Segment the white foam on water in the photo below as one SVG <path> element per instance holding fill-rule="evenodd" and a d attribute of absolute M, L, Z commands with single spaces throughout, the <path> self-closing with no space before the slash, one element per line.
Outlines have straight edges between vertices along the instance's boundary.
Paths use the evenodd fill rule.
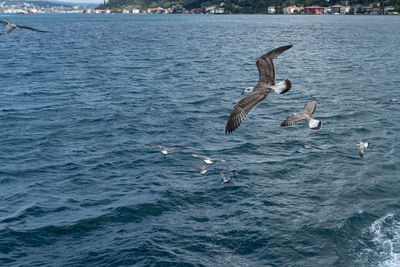
<path fill-rule="evenodd" d="M 371 238 L 371 243 L 373 246 L 367 249 L 364 249 L 364 255 L 373 260 L 377 260 L 377 266 L 386 267 L 400 267 L 400 223 L 393 214 L 389 213 L 372 223 L 371 226 L 366 229 L 365 234 Z"/>

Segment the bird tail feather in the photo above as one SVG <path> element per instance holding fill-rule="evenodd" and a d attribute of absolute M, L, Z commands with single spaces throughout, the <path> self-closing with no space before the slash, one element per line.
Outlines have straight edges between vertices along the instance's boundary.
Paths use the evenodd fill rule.
<path fill-rule="evenodd" d="M 322 125 L 322 121 L 318 120 L 311 119 L 309 122 L 309 128 L 313 129 L 314 130 L 318 130 L 320 129 Z"/>
<path fill-rule="evenodd" d="M 291 84 L 290 80 L 287 79 L 287 80 L 281 82 L 271 87 L 276 93 L 283 94 L 288 92 L 291 88 Z"/>

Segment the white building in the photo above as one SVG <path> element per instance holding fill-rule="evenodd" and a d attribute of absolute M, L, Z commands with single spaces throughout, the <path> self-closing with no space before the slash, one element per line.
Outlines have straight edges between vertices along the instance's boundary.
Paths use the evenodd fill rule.
<path fill-rule="evenodd" d="M 295 4 L 294 6 L 290 6 L 286 7 L 283 8 L 283 14 L 287 14 L 302 13 L 300 12 L 304 9 L 301 7 L 297 7 Z"/>
<path fill-rule="evenodd" d="M 268 14 L 275 14 L 276 13 L 275 6 L 269 6 L 268 9 Z"/>

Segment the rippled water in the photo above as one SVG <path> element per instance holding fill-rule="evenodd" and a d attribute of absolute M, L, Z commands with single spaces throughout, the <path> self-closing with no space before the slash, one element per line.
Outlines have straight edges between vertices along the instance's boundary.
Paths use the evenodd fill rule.
<path fill-rule="evenodd" d="M 0 262 L 2 266 L 63 265 L 148 265 L 163 264 L 261 266 L 400 266 L 400 184 L 399 180 L 400 150 L 400 102 L 375 104 L 379 99 L 399 97 L 400 69 L 400 19 L 395 16 L 300 16 L 70 15 L 45 15 L 23 16 L 0 14 L 0 19 L 7 18 L 16 23 L 51 31 L 47 34 L 18 30 L 0 38 L 0 236 Z M 270 49 L 287 44 L 295 45 L 275 61 L 278 80 L 291 79 L 293 89 L 285 95 L 271 94 L 232 135 L 224 135 L 225 124 L 243 89 L 258 82 L 255 60 Z M 305 102 L 315 98 L 319 100 L 315 117 L 324 121 L 320 131 L 311 131 L 306 124 L 283 128 L 279 124 L 287 115 L 301 110 Z M 192 157 L 193 152 L 225 158 L 228 162 L 215 164 L 205 177 L 192 168 L 202 166 L 201 160 Z M 165 158 L 147 144 L 180 145 L 187 149 L 172 152 Z M 356 145 L 361 140 L 372 142 L 363 159 L 359 157 Z M 219 171 L 237 169 L 229 183 L 222 183 Z M 297 141 L 320 147 L 325 150 L 301 149 Z"/>

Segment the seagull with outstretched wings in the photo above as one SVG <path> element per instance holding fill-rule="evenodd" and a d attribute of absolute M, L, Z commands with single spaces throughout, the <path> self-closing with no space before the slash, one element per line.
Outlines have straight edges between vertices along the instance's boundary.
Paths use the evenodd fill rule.
<path fill-rule="evenodd" d="M 184 147 L 173 147 L 169 148 L 159 145 L 154 145 L 150 144 L 149 146 L 156 148 L 157 148 L 161 149 L 160 153 L 164 156 L 165 156 L 169 153 L 168 152 L 181 149 L 184 149 Z"/>
<path fill-rule="evenodd" d="M 268 52 L 259 58 L 256 62 L 259 74 L 259 81 L 255 87 L 247 87 L 242 94 L 253 92 L 252 94 L 242 99 L 234 106 L 226 125 L 225 134 L 229 134 L 236 130 L 239 126 L 246 118 L 251 110 L 263 101 L 272 92 L 283 94 L 287 92 L 291 89 L 291 83 L 289 79 L 276 84 L 275 77 L 275 70 L 273 60 L 283 52 L 292 47 L 292 45 L 287 45 L 275 49 Z"/>
<path fill-rule="evenodd" d="M 314 130 L 319 130 L 322 125 L 322 121 L 313 119 L 313 118 L 315 112 L 318 101 L 317 100 L 313 100 L 306 103 L 303 110 L 298 114 L 295 113 L 287 117 L 281 124 L 282 127 L 293 125 L 303 121 L 307 121 L 309 125 L 310 128 Z"/>
<path fill-rule="evenodd" d="M 1 35 L 3 35 L 11 33 L 13 30 L 18 29 L 26 29 L 39 32 L 48 32 L 46 31 L 39 30 L 31 27 L 21 25 L 17 25 L 7 20 L 0 20 L 0 24 L 4 25 L 5 27 L 5 29 L 0 34 Z"/>

